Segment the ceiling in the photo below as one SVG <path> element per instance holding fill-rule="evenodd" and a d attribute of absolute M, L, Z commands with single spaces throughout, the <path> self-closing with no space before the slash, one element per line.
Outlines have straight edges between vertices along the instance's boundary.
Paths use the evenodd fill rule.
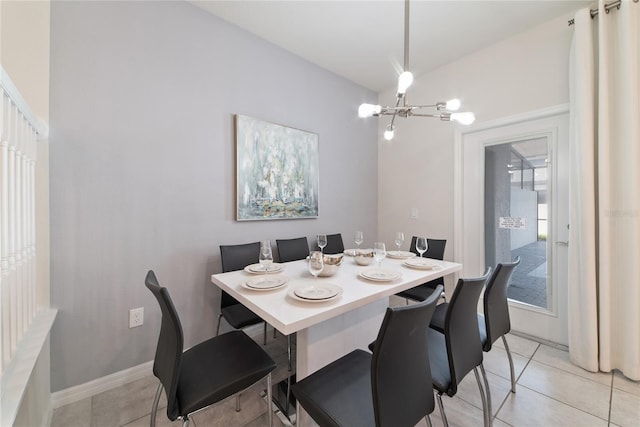
<path fill-rule="evenodd" d="M 398 74 L 402 71 L 404 52 L 404 2 L 400 0 L 354 0 L 348 1 L 326 0 L 297 0 L 279 1 L 273 0 L 195 1 L 191 3 L 309 61 L 374 91 L 378 92 L 395 86 Z M 443 1 L 413 0 L 410 4 L 410 52 L 409 69 L 416 75 L 430 71 L 480 49 L 558 16 L 568 13 L 592 3 L 592 1 L 572 0 L 477 0 L 473 1 L 453 0 Z"/>

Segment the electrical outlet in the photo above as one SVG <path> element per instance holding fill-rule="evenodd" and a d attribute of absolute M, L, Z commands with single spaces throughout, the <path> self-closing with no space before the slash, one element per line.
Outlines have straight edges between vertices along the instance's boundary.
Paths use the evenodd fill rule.
<path fill-rule="evenodd" d="M 418 217 L 418 208 L 413 207 L 411 210 L 410 218 L 413 219 L 417 219 Z"/>
<path fill-rule="evenodd" d="M 144 319 L 144 307 L 138 307 L 140 308 L 131 309 L 129 312 L 129 328 L 133 328 L 138 327 L 143 325 Z"/>

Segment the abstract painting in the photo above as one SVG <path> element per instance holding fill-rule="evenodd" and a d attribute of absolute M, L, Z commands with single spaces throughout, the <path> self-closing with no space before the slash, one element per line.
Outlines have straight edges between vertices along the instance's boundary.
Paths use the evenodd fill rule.
<path fill-rule="evenodd" d="M 319 168 L 318 135 L 308 132 L 263 121 L 243 115 L 236 115 L 236 180 L 237 220 L 257 220 L 314 218 L 318 216 Z"/>

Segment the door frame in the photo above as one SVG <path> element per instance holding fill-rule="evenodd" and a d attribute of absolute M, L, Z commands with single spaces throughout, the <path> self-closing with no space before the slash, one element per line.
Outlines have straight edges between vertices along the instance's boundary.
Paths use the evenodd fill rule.
<path fill-rule="evenodd" d="M 454 261 L 462 263 L 461 277 L 476 277 L 484 272 L 484 146 L 527 139 L 538 136 L 545 136 L 551 139 L 550 166 L 552 183 L 557 183 L 559 179 L 565 180 L 567 185 L 551 188 L 549 196 L 552 204 L 549 214 L 555 220 L 550 224 L 547 247 L 547 258 L 552 276 L 548 278 L 554 285 L 555 292 L 548 296 L 548 309 L 540 308 L 509 300 L 510 314 L 513 329 L 522 333 L 545 340 L 566 345 L 568 341 L 567 318 L 567 268 L 568 206 L 562 208 L 561 200 L 568 200 L 568 162 L 566 167 L 558 167 L 556 160 L 562 148 L 562 156 L 568 156 L 569 104 L 564 104 L 552 107 L 507 117 L 455 130 L 454 151 Z M 562 146 L 558 143 L 561 137 L 564 142 Z"/>

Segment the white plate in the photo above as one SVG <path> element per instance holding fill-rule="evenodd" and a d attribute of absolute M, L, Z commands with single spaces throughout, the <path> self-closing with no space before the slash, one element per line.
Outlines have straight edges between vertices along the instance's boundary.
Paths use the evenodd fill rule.
<path fill-rule="evenodd" d="M 252 274 L 271 274 L 278 273 L 282 271 L 284 267 L 282 264 L 274 263 L 271 264 L 266 272 L 262 265 L 258 263 L 259 264 L 252 264 L 244 268 L 245 271 Z"/>
<path fill-rule="evenodd" d="M 286 285 L 288 280 L 288 278 L 284 276 L 272 275 L 264 275 L 260 276 L 252 277 L 242 284 L 245 288 L 252 290 L 259 291 L 265 291 L 270 290 L 277 289 Z"/>
<path fill-rule="evenodd" d="M 343 251 L 344 255 L 352 257 L 355 257 L 356 253 L 356 249 L 347 249 Z"/>
<path fill-rule="evenodd" d="M 388 251 L 387 253 L 387 257 L 394 259 L 406 259 L 415 257 L 416 255 L 415 253 L 406 251 Z"/>
<path fill-rule="evenodd" d="M 332 300 L 340 296 L 343 291 L 339 286 L 327 283 L 320 283 L 322 284 L 313 285 L 307 284 L 298 286 L 291 289 L 288 291 L 289 296 L 297 300 L 307 302 L 323 302 Z"/>
<path fill-rule="evenodd" d="M 369 280 L 386 282 L 389 281 L 393 281 L 401 277 L 401 273 L 397 271 L 385 269 L 366 269 L 359 274 L 364 278 Z"/>
<path fill-rule="evenodd" d="M 413 259 L 408 259 L 403 262 L 403 265 L 412 268 L 423 270 L 436 270 L 440 268 L 439 266 L 435 264 L 431 261 L 427 259 L 421 258 L 415 258 Z"/>

